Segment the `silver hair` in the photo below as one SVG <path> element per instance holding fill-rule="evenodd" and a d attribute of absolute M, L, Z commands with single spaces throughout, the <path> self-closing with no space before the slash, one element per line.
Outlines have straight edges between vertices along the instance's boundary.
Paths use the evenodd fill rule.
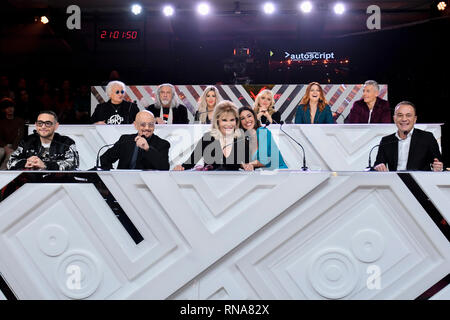
<path fill-rule="evenodd" d="M 161 109 L 162 107 L 162 103 L 160 97 L 160 92 L 162 87 L 167 86 L 171 88 L 172 92 L 172 98 L 169 107 L 172 108 L 177 108 L 181 103 L 180 99 L 179 99 L 174 86 L 173 85 L 168 83 L 164 83 L 164 84 L 159 85 L 156 92 L 155 102 L 155 106 L 157 109 Z"/>
<path fill-rule="evenodd" d="M 126 87 L 125 83 L 124 83 L 120 81 L 114 80 L 109 82 L 106 87 L 106 92 L 109 98 L 111 95 L 111 91 L 113 86 L 120 85 L 126 93 Z"/>
<path fill-rule="evenodd" d="M 380 88 L 379 89 L 379 85 L 376 81 L 372 80 L 367 80 L 364 84 L 364 86 L 370 85 L 374 86 L 374 87 L 378 92 Z"/>
<path fill-rule="evenodd" d="M 400 102 L 395 106 L 394 110 L 394 114 L 396 112 L 398 108 L 402 105 L 407 105 L 411 106 L 414 110 L 415 114 L 417 115 L 416 107 L 413 103 L 409 101 L 404 100 Z"/>

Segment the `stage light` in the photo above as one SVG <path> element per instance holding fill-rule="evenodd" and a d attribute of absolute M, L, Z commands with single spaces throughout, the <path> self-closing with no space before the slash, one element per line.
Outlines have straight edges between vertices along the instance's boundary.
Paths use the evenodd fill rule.
<path fill-rule="evenodd" d="M 312 5 L 310 1 L 304 1 L 300 4 L 300 8 L 303 13 L 310 13 L 312 10 Z"/>
<path fill-rule="evenodd" d="M 447 5 L 445 1 L 440 1 L 437 5 L 438 10 L 440 11 L 444 11 L 446 9 Z"/>
<path fill-rule="evenodd" d="M 339 15 L 343 14 L 345 10 L 345 6 L 341 3 L 336 3 L 338 4 L 335 4 L 334 8 L 334 12 Z"/>
<path fill-rule="evenodd" d="M 40 21 L 41 23 L 46 24 L 50 21 L 49 20 L 46 16 L 41 16 Z"/>
<path fill-rule="evenodd" d="M 174 12 L 175 11 L 173 7 L 169 5 L 167 5 L 163 7 L 163 14 L 168 17 L 171 16 L 173 16 Z"/>
<path fill-rule="evenodd" d="M 133 4 L 131 8 L 132 13 L 136 15 L 140 14 L 142 11 L 142 6 L 138 4 Z"/>
<path fill-rule="evenodd" d="M 265 14 L 273 14 L 275 10 L 275 7 L 273 3 L 269 2 L 268 2 L 263 5 L 263 10 Z"/>
<path fill-rule="evenodd" d="M 201 15 L 206 15 L 210 13 L 210 8 L 209 4 L 205 3 L 200 3 L 197 7 L 197 12 Z"/>

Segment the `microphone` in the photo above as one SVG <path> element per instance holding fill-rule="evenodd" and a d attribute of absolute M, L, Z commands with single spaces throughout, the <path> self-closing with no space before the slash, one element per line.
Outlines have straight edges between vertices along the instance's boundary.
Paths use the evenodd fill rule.
<path fill-rule="evenodd" d="M 378 147 L 382 145 L 388 145 L 394 143 L 396 143 L 400 140 L 396 139 L 397 140 L 386 143 L 381 144 L 381 143 L 375 146 L 371 149 L 369 153 L 368 166 L 366 169 L 372 170 L 373 169 L 371 165 L 371 154 L 374 148 Z M 405 130 L 402 133 L 406 136 L 408 135 L 409 131 Z"/>
<path fill-rule="evenodd" d="M 264 122 L 264 128 L 265 128 L 271 124 L 269 120 L 266 120 L 265 124 Z M 275 121 L 275 124 L 278 124 L 283 125 L 285 123 L 282 119 L 280 122 L 281 123 L 276 122 L 276 120 L 272 120 L 274 123 Z"/>
<path fill-rule="evenodd" d="M 270 125 L 270 123 L 267 118 L 267 117 L 263 115 L 260 119 L 261 123 L 265 123 L 267 127 L 267 123 L 268 121 Z"/>
<path fill-rule="evenodd" d="M 194 121 L 198 121 L 200 125 L 200 116 L 203 114 L 210 112 L 211 111 L 205 110 L 207 111 L 199 111 L 197 110 L 194 115 L 194 117 L 197 119 Z"/>
<path fill-rule="evenodd" d="M 105 148 L 108 147 L 110 147 L 116 144 L 114 143 L 110 144 L 108 144 L 101 147 L 98 152 L 97 154 L 96 161 L 96 166 L 89 170 L 103 170 L 101 169 L 100 160 L 100 151 Z M 123 142 L 119 144 L 122 144 L 126 142 Z M 126 141 L 127 143 L 130 141 Z"/>
<path fill-rule="evenodd" d="M 211 111 L 205 110 L 207 111 L 196 111 L 196 113 L 200 114 L 198 115 L 202 114 L 210 112 Z"/>
<path fill-rule="evenodd" d="M 373 168 L 371 164 L 371 154 L 373 150 L 377 147 L 391 144 L 396 143 L 398 143 L 399 140 L 397 138 L 395 141 L 391 141 L 386 143 L 381 143 L 372 147 L 369 153 L 368 163 L 368 167 L 365 169 L 369 169 L 367 170 L 372 171 Z"/>
<path fill-rule="evenodd" d="M 222 147 L 222 151 L 227 147 L 236 143 L 243 140 L 249 141 L 249 136 L 244 134 L 244 137 L 242 137 L 238 139 L 237 138 L 235 142 L 233 138 L 233 142 L 225 145 L 226 146 Z"/>
<path fill-rule="evenodd" d="M 306 160 L 305 151 L 302 145 L 295 139 L 291 136 L 285 131 L 284 131 L 282 127 L 284 123 L 282 120 L 281 123 L 277 123 L 276 121 L 272 119 L 276 124 L 280 124 L 280 130 L 286 135 L 293 141 L 298 145 L 301 147 L 303 154 L 303 166 L 300 168 L 304 171 L 307 171 L 308 169 L 308 167 L 306 165 Z M 271 122 L 266 122 L 266 126 L 268 126 L 270 123 Z"/>
<path fill-rule="evenodd" d="M 223 152 L 225 148 L 229 146 L 237 143 L 244 140 L 247 141 L 249 141 L 250 137 L 244 133 L 244 137 L 239 138 L 234 141 L 234 139 L 233 137 L 233 142 L 225 145 L 222 149 L 222 153 Z"/>
<path fill-rule="evenodd" d="M 90 171 L 95 170 L 103 170 L 101 169 L 100 160 L 100 153 L 102 149 L 113 146 L 116 144 L 118 145 L 130 143 L 130 141 L 122 141 L 124 142 L 117 143 L 107 144 L 101 147 L 98 152 L 97 154 L 96 161 L 96 165 L 94 168 L 90 169 Z M 149 149 L 152 148 L 156 150 L 156 149 L 149 144 Z M 147 140 L 147 138 L 143 135 L 141 135 L 141 137 Z"/>

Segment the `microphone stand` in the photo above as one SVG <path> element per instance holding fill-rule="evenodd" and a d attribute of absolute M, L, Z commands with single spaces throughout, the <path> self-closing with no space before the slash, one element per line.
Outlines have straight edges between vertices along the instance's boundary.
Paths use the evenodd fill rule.
<path fill-rule="evenodd" d="M 117 142 L 112 144 L 108 144 L 101 147 L 98 152 L 97 154 L 96 161 L 96 166 L 88 171 L 95 171 L 93 170 L 99 171 L 104 170 L 101 168 L 100 159 L 100 153 L 102 149 L 113 146 L 117 144 L 118 145 L 127 144 L 131 142 L 129 141 L 125 141 L 121 142 Z M 139 136 L 145 139 L 146 139 L 149 146 L 149 151 L 150 149 L 154 150 L 159 151 L 152 146 L 151 146 L 147 139 L 148 139 L 151 137 L 147 138 L 143 135 Z"/>
<path fill-rule="evenodd" d="M 99 150 L 97 154 L 96 161 L 96 166 L 92 169 L 89 170 L 94 170 L 98 171 L 102 170 L 100 163 L 100 151 L 106 147 L 109 147 L 115 145 L 113 144 L 109 144 L 102 146 Z"/>
<path fill-rule="evenodd" d="M 386 143 L 381 143 L 372 147 L 369 153 L 368 162 L 368 167 L 366 167 L 366 171 L 372 171 L 375 169 L 372 167 L 371 160 L 371 154 L 372 152 L 376 147 L 383 146 L 395 143 L 398 143 L 399 140 L 397 138 L 395 141 L 391 141 Z M 407 132 L 406 133 L 407 135 Z"/>
<path fill-rule="evenodd" d="M 372 171 L 373 169 L 371 162 L 371 154 L 372 152 L 375 148 L 380 146 L 382 144 L 377 144 L 379 145 L 374 145 L 376 146 L 372 147 L 369 153 L 368 162 L 368 167 L 366 167 L 366 171 Z"/>
<path fill-rule="evenodd" d="M 286 135 L 293 141 L 298 145 L 301 147 L 303 154 L 303 166 L 301 167 L 302 171 L 307 171 L 308 169 L 308 167 L 306 165 L 306 160 L 305 151 L 302 145 L 295 139 L 291 136 L 285 131 L 284 131 L 282 127 L 284 123 L 283 121 L 281 124 L 276 122 L 276 121 L 272 119 L 272 121 L 276 123 L 276 124 L 280 124 L 280 130 Z M 266 125 L 267 127 L 270 123 L 268 120 L 266 123 Z"/>

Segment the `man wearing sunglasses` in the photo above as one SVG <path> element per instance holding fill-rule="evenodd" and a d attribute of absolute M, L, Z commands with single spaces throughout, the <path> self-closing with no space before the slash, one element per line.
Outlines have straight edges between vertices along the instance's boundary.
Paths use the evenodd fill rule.
<path fill-rule="evenodd" d="M 34 133 L 28 136 L 20 142 L 18 147 L 11 155 L 7 165 L 7 169 L 12 170 L 76 170 L 79 165 L 79 156 L 75 146 L 75 142 L 70 137 L 59 135 L 56 131 L 59 125 L 57 115 L 52 111 L 41 111 L 37 117 L 36 126 Z"/>
<path fill-rule="evenodd" d="M 117 169 L 138 169 L 165 170 L 169 169 L 169 154 L 170 143 L 154 134 L 155 124 L 155 118 L 153 114 L 147 110 L 143 110 L 138 113 L 134 122 L 137 133 L 133 134 L 128 134 L 122 135 L 118 141 L 100 157 L 101 167 L 106 170 L 112 169 L 114 163 L 119 160 Z"/>
<path fill-rule="evenodd" d="M 139 110 L 138 106 L 134 103 L 124 100 L 125 97 L 126 87 L 124 83 L 120 81 L 110 81 L 106 87 L 106 92 L 110 99 L 106 102 L 98 104 L 91 118 L 92 123 L 97 124 L 110 124 L 114 125 L 121 124 L 132 124 Z"/>

